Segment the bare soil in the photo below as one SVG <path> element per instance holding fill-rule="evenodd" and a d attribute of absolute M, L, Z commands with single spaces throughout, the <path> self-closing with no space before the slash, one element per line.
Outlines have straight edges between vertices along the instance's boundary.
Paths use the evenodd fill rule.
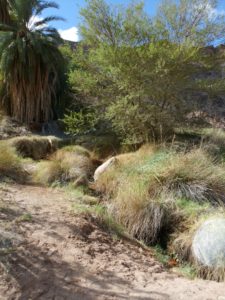
<path fill-rule="evenodd" d="M 221 300 L 225 299 L 225 284 L 200 280 L 189 280 L 165 269 L 153 256 L 151 250 L 146 250 L 127 241 L 116 239 L 99 227 L 95 219 L 86 215 L 75 216 L 71 211 L 72 203 L 75 199 L 70 199 L 63 191 L 31 186 L 8 185 L 0 189 L 0 197 L 6 207 L 0 211 L 0 229 L 13 234 L 13 247 L 17 249 L 6 255 L 0 255 L 0 300 L 11 299 L 21 300 L 50 299 L 54 300 L 69 299 L 78 300 L 151 299 L 182 299 L 193 300 L 210 299 Z M 27 223 L 25 216 L 33 216 Z"/>

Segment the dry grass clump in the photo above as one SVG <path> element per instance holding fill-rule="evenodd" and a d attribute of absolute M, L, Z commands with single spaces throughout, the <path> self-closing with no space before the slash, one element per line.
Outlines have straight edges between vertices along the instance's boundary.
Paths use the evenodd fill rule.
<path fill-rule="evenodd" d="M 176 138 L 173 143 L 175 147 L 183 149 L 190 150 L 194 145 L 200 147 L 211 156 L 215 158 L 219 161 L 225 162 L 225 130 L 221 128 L 202 128 L 198 127 L 196 128 L 181 128 L 175 130 Z"/>
<path fill-rule="evenodd" d="M 50 137 L 30 136 L 24 136 L 22 137 L 16 137 L 9 140 L 10 143 L 22 157 L 27 157 L 31 158 L 35 160 L 39 160 L 45 158 L 52 153 L 58 148 L 58 145 L 59 139 L 49 136 Z"/>
<path fill-rule="evenodd" d="M 176 260 L 191 263 L 196 270 L 198 275 L 204 278 L 218 280 L 225 279 L 224 270 L 214 269 L 210 269 L 199 265 L 193 258 L 191 249 L 194 233 L 200 221 L 219 212 L 225 204 L 225 170 L 223 165 L 218 165 L 207 152 L 202 149 L 195 149 L 187 153 L 176 152 L 165 148 L 149 147 L 145 147 L 136 152 L 117 156 L 117 163 L 103 173 L 97 181 L 95 186 L 96 190 L 104 194 L 108 200 L 108 208 L 118 223 L 123 225 L 133 237 L 143 241 L 149 245 L 159 244 L 169 252 Z"/>
<path fill-rule="evenodd" d="M 200 149 L 196 149 L 186 154 L 176 154 L 170 157 L 163 169 L 159 170 L 158 179 L 163 186 L 165 186 L 175 194 L 176 198 L 180 198 L 182 197 L 200 203 L 211 202 L 212 205 L 217 205 L 221 203 L 225 203 L 225 169 L 221 166 L 217 165 L 207 153 Z"/>
<path fill-rule="evenodd" d="M 48 158 L 50 160 L 39 163 L 36 171 L 34 174 L 34 181 L 43 184 L 51 184 L 55 182 L 61 183 L 72 182 L 76 185 L 81 184 L 87 183 L 87 182 L 93 174 L 96 167 L 95 165 L 95 161 L 92 157 L 92 154 L 87 150 L 79 146 L 69 146 L 61 149 L 57 151 Z"/>
<path fill-rule="evenodd" d="M 18 156 L 15 150 L 11 145 L 4 141 L 0 141 L 0 178 L 2 178 L 7 177 L 19 182 L 23 182 L 26 178 L 26 174 L 22 167 L 21 160 Z"/>
<path fill-rule="evenodd" d="M 42 185 L 49 185 L 56 181 L 60 180 L 62 173 L 60 162 L 56 161 L 42 161 L 38 163 L 35 170 L 33 174 L 33 181 Z"/>
<path fill-rule="evenodd" d="M 82 156 L 89 158 L 91 158 L 92 154 L 90 151 L 83 147 L 78 145 L 69 145 L 71 146 L 67 146 L 63 147 L 60 151 L 59 149 L 56 154 L 58 157 L 67 155 L 68 154 L 74 154 Z"/>
<path fill-rule="evenodd" d="M 202 131 L 202 136 L 209 141 L 210 141 L 215 144 L 225 147 L 225 131 L 223 129 L 219 128 L 207 128 Z"/>
<path fill-rule="evenodd" d="M 95 184 L 95 190 L 104 194 L 108 199 L 114 197 L 118 191 L 117 189 L 120 184 L 122 179 L 126 180 L 128 184 L 130 179 L 131 181 L 133 177 L 132 175 L 136 173 L 135 169 L 142 166 L 146 160 L 147 160 L 157 151 L 157 147 L 149 145 L 141 148 L 136 152 L 127 153 L 116 156 L 117 160 L 116 159 L 116 164 L 112 165 L 107 171 L 102 174 Z M 130 185 L 132 186 L 132 182 Z"/>
<path fill-rule="evenodd" d="M 127 228 L 130 234 L 136 238 L 142 240 L 147 244 L 153 244 L 158 242 L 164 230 L 170 231 L 170 226 L 178 216 L 175 215 L 173 208 L 174 204 L 173 199 L 167 196 L 166 200 L 158 190 L 153 191 L 151 185 L 155 180 L 155 176 L 149 177 L 149 171 L 158 168 L 155 166 L 162 165 L 168 159 L 169 153 L 157 151 L 153 148 L 148 149 L 142 149 L 135 153 L 119 156 L 118 157 L 118 163 L 102 175 L 96 184 L 96 189 L 101 192 L 103 192 L 110 198 L 112 198 L 110 209 L 117 221 Z M 156 179 L 157 185 L 158 188 L 158 182 Z"/>
<path fill-rule="evenodd" d="M 203 141 L 203 147 L 209 154 L 214 156 L 218 159 L 221 159 L 223 162 L 225 159 L 225 130 L 221 129 L 211 128 L 207 128 L 209 129 L 204 129 L 202 133 Z"/>
<path fill-rule="evenodd" d="M 202 213 L 201 204 L 212 206 L 216 206 L 225 201 L 225 170 L 221 167 L 215 164 L 211 158 L 202 150 L 194 150 L 189 153 L 176 153 L 171 150 L 159 149 L 156 147 L 148 147 L 131 154 L 123 155 L 122 157 L 118 156 L 118 163 L 101 175 L 96 184 L 96 190 L 103 193 L 111 200 L 109 206 L 117 221 L 126 227 L 133 236 L 144 241 L 148 244 L 153 244 L 167 240 L 172 232 L 183 229 L 185 222 L 190 218 L 190 209 L 182 209 L 179 205 L 179 200 L 183 198 L 190 203 L 198 204 L 194 216 Z"/>
<path fill-rule="evenodd" d="M 116 215 L 116 220 L 125 227 L 132 236 L 142 241 L 148 245 L 154 245 L 158 243 L 164 247 L 167 243 L 168 237 L 174 231 L 174 226 L 178 225 L 181 220 L 182 216 L 174 209 L 174 204 L 172 199 L 157 199 L 150 201 L 146 201 L 142 203 L 142 208 L 141 206 L 137 207 L 137 202 L 133 199 L 131 199 L 131 202 L 124 205 L 120 202 L 115 203 L 110 210 L 115 217 Z"/>

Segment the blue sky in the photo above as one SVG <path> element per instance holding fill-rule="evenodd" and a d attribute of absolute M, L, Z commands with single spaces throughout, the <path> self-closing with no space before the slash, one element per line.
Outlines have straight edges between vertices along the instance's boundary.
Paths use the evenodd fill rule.
<path fill-rule="evenodd" d="M 76 41 L 78 38 L 78 27 L 81 21 L 79 14 L 80 8 L 85 7 L 85 0 L 54 0 L 59 4 L 60 8 L 59 10 L 46 10 L 45 15 L 53 14 L 63 16 L 66 20 L 66 22 L 51 22 L 59 31 L 63 38 L 70 40 Z M 145 8 L 150 14 L 154 15 L 155 12 L 160 1 L 156 0 L 145 0 Z M 115 4 L 122 4 L 124 5 L 130 2 L 129 0 L 109 0 L 110 3 Z M 225 0 L 219 0 L 219 8 L 218 6 L 219 11 L 225 11 Z"/>

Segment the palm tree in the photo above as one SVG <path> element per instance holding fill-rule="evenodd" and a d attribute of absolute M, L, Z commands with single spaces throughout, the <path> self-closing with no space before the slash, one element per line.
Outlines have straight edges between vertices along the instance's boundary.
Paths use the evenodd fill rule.
<path fill-rule="evenodd" d="M 9 24 L 10 20 L 10 18 L 8 8 L 8 1 L 6 0 L 0 0 L 0 23 Z"/>
<path fill-rule="evenodd" d="M 60 37 L 56 29 L 47 25 L 49 21 L 62 20 L 62 18 L 52 16 L 41 19 L 40 15 L 47 8 L 59 8 L 56 3 L 43 0 L 0 0 L 5 3 L 10 19 L 10 23 L 1 18 L 0 31 L 0 71 L 3 75 L 4 81 L 6 85 L 7 95 L 9 99 L 9 114 L 17 120 L 28 124 L 34 122 L 45 122 L 49 120 L 53 117 L 53 106 L 54 102 L 57 98 L 57 90 L 59 83 L 59 67 L 62 60 L 62 56 L 58 48 Z"/>

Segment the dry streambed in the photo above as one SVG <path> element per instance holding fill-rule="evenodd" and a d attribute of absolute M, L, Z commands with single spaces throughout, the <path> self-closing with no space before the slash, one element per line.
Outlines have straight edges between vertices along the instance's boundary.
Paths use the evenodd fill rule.
<path fill-rule="evenodd" d="M 14 185 L 1 187 L 2 208 L 0 218 L 2 231 L 15 235 L 9 239 L 13 241 L 6 256 L 1 253 L 0 283 L 0 299 L 90 299 L 222 299 L 225 294 L 225 284 L 200 280 L 191 281 L 167 270 L 154 259 L 151 251 L 145 250 L 124 240 L 116 239 L 100 228 L 95 218 L 85 215 L 74 215 L 70 210 L 75 199 L 69 198 L 63 191 L 39 187 Z"/>

